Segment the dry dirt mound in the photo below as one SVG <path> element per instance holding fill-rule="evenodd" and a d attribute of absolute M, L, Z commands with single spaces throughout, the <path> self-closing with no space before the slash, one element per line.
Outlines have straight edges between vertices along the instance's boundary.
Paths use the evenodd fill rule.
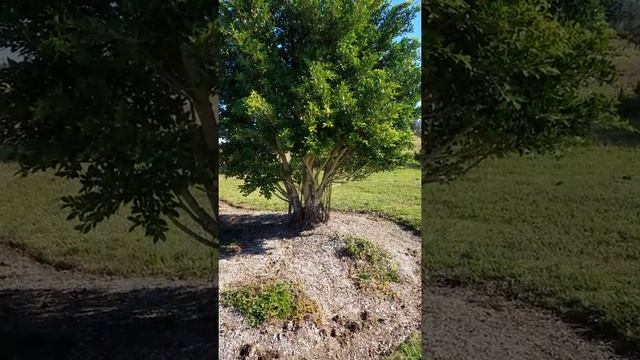
<path fill-rule="evenodd" d="M 220 263 L 220 288 L 222 292 L 242 283 L 252 283 L 256 278 L 271 277 L 298 283 L 307 296 L 318 303 L 320 319 L 318 323 L 308 320 L 298 325 L 272 323 L 253 328 L 234 308 L 220 307 L 220 358 L 224 360 L 239 359 L 373 359 L 380 359 L 412 333 L 420 329 L 420 238 L 403 230 L 396 224 L 371 216 L 335 213 L 329 223 L 308 231 L 299 232 L 285 225 L 286 220 L 282 214 L 251 211 L 221 206 L 227 241 L 232 241 L 240 246 L 236 252 L 222 256 Z M 340 253 L 345 235 L 360 236 L 387 250 L 398 265 L 402 283 L 390 283 L 390 289 L 396 294 L 392 297 L 369 291 L 359 290 L 349 276 L 349 263 Z"/>

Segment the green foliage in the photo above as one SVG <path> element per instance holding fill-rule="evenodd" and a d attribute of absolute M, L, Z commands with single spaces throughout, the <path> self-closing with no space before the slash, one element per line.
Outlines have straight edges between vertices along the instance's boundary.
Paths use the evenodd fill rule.
<path fill-rule="evenodd" d="M 385 359 L 389 360 L 422 360 L 422 351 L 420 333 L 414 333 L 403 342 L 390 356 Z"/>
<path fill-rule="evenodd" d="M 411 125 L 419 114 L 419 67 L 417 63 L 418 40 L 405 38 L 395 39 L 410 30 L 411 19 L 417 10 L 408 3 L 391 6 L 389 1 L 371 0 L 353 2 L 345 0 L 262 1 L 228 0 L 223 7 L 224 62 L 222 96 L 221 132 L 224 139 L 221 164 L 224 175 L 243 179 L 242 190 L 247 194 L 257 189 L 266 197 L 276 194 L 292 203 L 314 177 L 317 181 L 310 186 L 319 194 L 334 181 L 362 178 L 374 171 L 393 168 L 406 162 L 412 139 Z"/>
<path fill-rule="evenodd" d="M 459 176 L 487 157 L 504 155 L 511 152 L 527 153 L 553 151 L 563 138 L 583 135 L 595 127 L 617 127 L 626 126 L 615 115 L 615 103 L 604 95 L 591 90 L 597 86 L 611 83 L 615 77 L 615 69 L 611 61 L 609 43 L 612 33 L 604 19 L 602 6 L 595 1 L 581 0 L 578 9 L 572 6 L 576 1 L 519 0 L 515 1 L 432 0 L 423 2 L 423 22 L 426 26 L 423 80 L 423 140 L 424 182 L 443 181 Z"/>
<path fill-rule="evenodd" d="M 215 105 L 207 99 L 217 88 L 215 42 L 216 2 L 202 1 L 189 2 L 128 0 L 108 2 L 56 0 L 43 4 L 37 1 L 4 1 L 0 6 L 0 47 L 5 47 L 22 56 L 20 61 L 11 61 L 0 70 L 0 82 L 4 88 L 0 96 L 0 145 L 15 149 L 21 175 L 51 169 L 60 177 L 78 180 L 82 186 L 77 194 L 63 197 L 64 205 L 70 209 L 70 217 L 79 219 L 78 229 L 86 233 L 126 205 L 132 209 L 130 219 L 134 227 L 140 226 L 155 240 L 164 239 L 168 228 L 167 219 L 178 217 L 182 205 L 178 196 L 194 185 L 212 187 L 217 178 L 217 150 L 217 133 L 210 128 Z"/>
<path fill-rule="evenodd" d="M 240 312 L 248 321 L 251 326 L 257 327 L 266 321 L 274 319 L 285 320 L 301 320 L 305 315 L 317 313 L 318 309 L 317 304 L 304 296 L 299 287 L 290 283 L 281 281 L 273 281 L 258 285 L 247 285 L 228 292 L 222 295 L 222 305 L 237 308 Z"/>
<path fill-rule="evenodd" d="M 389 282 L 399 282 L 401 281 L 397 266 L 393 261 L 389 253 L 385 250 L 366 239 L 354 236 L 348 236 L 345 241 L 345 245 L 343 249 L 345 255 L 355 261 L 353 277 L 359 288 L 371 288 L 375 289 L 386 290 Z"/>

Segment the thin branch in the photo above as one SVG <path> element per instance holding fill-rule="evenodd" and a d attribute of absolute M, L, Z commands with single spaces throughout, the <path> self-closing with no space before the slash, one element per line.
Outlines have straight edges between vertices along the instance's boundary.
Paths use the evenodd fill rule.
<path fill-rule="evenodd" d="M 286 202 L 286 203 L 290 203 L 290 201 L 287 197 L 287 194 L 285 190 L 278 184 L 276 184 L 276 192 L 274 192 L 274 195 L 280 199 Z"/>
<path fill-rule="evenodd" d="M 342 161 L 345 157 L 349 148 L 345 147 L 339 154 L 329 169 L 325 168 L 330 164 L 326 163 L 322 181 L 318 187 L 319 190 L 323 190 L 333 177 L 334 173 Z"/>
<path fill-rule="evenodd" d="M 190 229 L 185 225 L 180 222 L 174 216 L 169 216 L 170 221 L 177 227 L 184 232 L 190 236 L 194 239 L 206 246 L 214 248 L 217 247 L 217 241 L 213 241 L 209 240 L 198 234 L 194 231 Z"/>
<path fill-rule="evenodd" d="M 462 129 L 462 131 L 455 135 L 445 143 L 440 146 L 439 149 L 433 152 L 429 155 L 424 154 L 424 158 L 423 163 L 428 163 L 433 161 L 439 156 L 440 156 L 443 150 L 451 146 L 463 136 L 470 132 L 478 125 L 479 125 L 484 118 L 480 118 L 475 121 Z"/>
<path fill-rule="evenodd" d="M 202 207 L 189 191 L 190 190 L 186 189 L 182 191 L 181 190 L 180 195 L 184 201 L 200 220 L 198 224 L 204 225 L 203 228 L 206 231 L 212 234 L 216 233 L 216 227 L 217 223 L 215 219 L 209 214 Z"/>
<path fill-rule="evenodd" d="M 182 197 L 177 194 L 174 193 L 176 196 L 180 205 L 180 208 L 185 211 L 186 214 L 197 223 L 202 227 L 206 226 L 202 223 L 199 217 L 189 208 L 182 198 Z"/>

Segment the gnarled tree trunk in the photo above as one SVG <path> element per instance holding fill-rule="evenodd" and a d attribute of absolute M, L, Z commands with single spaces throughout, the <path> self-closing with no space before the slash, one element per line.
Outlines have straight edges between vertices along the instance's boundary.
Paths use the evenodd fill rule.
<path fill-rule="evenodd" d="M 302 161 L 300 181 L 297 185 L 290 176 L 284 176 L 284 196 L 289 204 L 289 213 L 291 222 L 302 227 L 307 227 L 326 222 L 330 219 L 331 185 L 335 178 L 337 168 L 344 159 L 347 150 L 343 148 L 335 148 L 322 163 L 312 156 L 305 156 Z M 290 170 L 287 162 L 283 162 L 283 175 L 290 174 Z M 280 158 L 286 160 L 285 155 Z"/>

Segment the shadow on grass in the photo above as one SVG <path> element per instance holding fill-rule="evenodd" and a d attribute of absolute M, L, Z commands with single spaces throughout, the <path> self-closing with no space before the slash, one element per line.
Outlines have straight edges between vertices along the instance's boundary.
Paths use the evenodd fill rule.
<path fill-rule="evenodd" d="M 14 360 L 49 359 L 94 359 L 98 360 L 133 359 L 213 359 L 217 357 L 217 316 L 216 292 L 212 289 L 175 287 L 140 289 L 118 292 L 106 292 L 95 290 L 23 289 L 5 289 L 0 292 L 0 359 Z"/>

